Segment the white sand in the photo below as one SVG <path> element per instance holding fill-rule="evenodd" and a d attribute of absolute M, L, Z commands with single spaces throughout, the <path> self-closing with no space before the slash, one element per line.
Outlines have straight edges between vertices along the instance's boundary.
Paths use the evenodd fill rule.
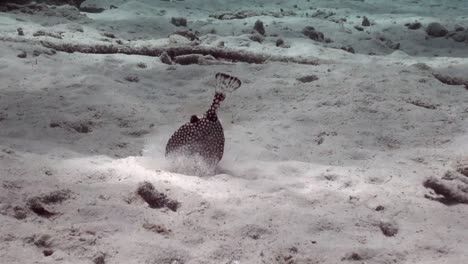
<path fill-rule="evenodd" d="M 26 42 L 1 41 L 0 49 L 0 263 L 91 263 L 102 253 L 106 263 L 445 263 L 468 263 L 468 204 L 447 205 L 424 197 L 431 192 L 421 184 L 428 176 L 439 177 L 461 165 L 468 166 L 468 90 L 461 86 L 446 86 L 433 77 L 432 70 L 412 65 L 423 62 L 436 71 L 461 78 L 468 77 L 468 43 L 442 38 L 425 40 L 425 30 L 409 31 L 403 24 L 417 20 L 424 25 L 436 20 L 452 30 L 456 23 L 468 27 L 468 6 L 462 1 L 353 1 L 246 1 L 172 1 L 96 1 L 84 3 L 106 7 L 113 3 L 119 8 L 70 20 L 55 9 L 53 17 L 0 12 L 0 37 L 18 39 L 16 28 L 24 28 Z M 154 57 L 65 53 L 33 55 L 33 51 L 50 51 L 30 41 L 51 38 L 31 36 L 38 30 L 53 32 L 64 31 L 62 42 L 103 43 L 100 31 L 112 32 L 120 39 L 130 39 L 134 45 L 167 43 L 167 36 L 178 28 L 169 23 L 172 16 L 187 16 L 191 28 L 200 32 L 202 44 L 214 46 L 224 40 L 227 47 L 265 53 L 295 56 L 312 56 L 332 62 L 316 66 L 280 63 L 254 64 L 167 66 Z M 193 114 L 203 114 L 212 100 L 214 74 L 220 71 L 239 76 L 244 85 L 225 100 L 219 113 L 226 135 L 226 152 L 215 176 L 198 177 L 168 172 L 164 157 L 164 147 L 171 133 Z M 160 191 L 182 204 L 177 211 L 150 208 L 136 193 L 138 184 L 148 180 Z M 27 209 L 27 199 L 58 190 L 70 190 L 71 198 L 60 203 L 43 205 L 49 210 L 58 214 L 50 218 L 42 217 Z M 218 20 L 207 16 L 221 10 L 250 10 L 278 12 L 279 8 L 296 11 L 298 15 L 279 18 L 261 16 L 238 20 Z M 250 41 L 248 35 L 257 18 L 265 22 L 267 34 L 277 33 L 291 48 L 275 48 L 276 37 L 267 37 L 262 44 Z M 322 17 L 305 18 L 310 6 L 337 13 L 333 18 L 348 17 L 343 27 L 352 30 L 351 34 L 340 31 L 340 25 Z M 335 42 L 326 44 L 306 39 L 300 31 L 307 25 L 314 26 Z M 399 51 L 390 50 L 375 39 L 382 34 L 402 45 Z M 368 17 L 375 25 L 368 28 L 369 34 L 357 31 L 352 27 L 362 21 L 357 15 Z M 142 227 L 147 223 L 161 225 L 172 231 L 160 234 Z M 398 230 L 394 236 L 385 236 L 380 228 L 386 224 Z M 296 78 L 316 74 L 320 80 L 302 84 Z M 353 45 L 356 55 L 332 48 Z M 72 127 L 89 126 L 89 133 L 79 133 Z M 139 82 L 126 82 L 126 76 L 138 76 Z M 421 102 L 436 109 L 417 106 L 413 102 Z M 50 236 L 43 245 L 39 242 L 42 235 Z M 52 256 L 43 256 L 46 248 L 53 250 Z M 26 59 L 16 57 L 23 51 L 27 53 Z M 26 218 L 18 217 L 18 211 L 26 213 Z M 85 32 L 74 31 L 79 24 Z M 141 61 L 147 68 L 137 67 Z M 208 34 L 214 28 L 217 34 Z"/>

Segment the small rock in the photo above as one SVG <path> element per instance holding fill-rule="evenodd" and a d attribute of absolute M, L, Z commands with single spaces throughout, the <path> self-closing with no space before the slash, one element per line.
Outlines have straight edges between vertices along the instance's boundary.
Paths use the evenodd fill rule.
<path fill-rule="evenodd" d="M 106 10 L 104 8 L 89 6 L 85 6 L 87 7 L 81 7 L 78 9 L 82 12 L 91 13 L 101 13 Z"/>
<path fill-rule="evenodd" d="M 442 37 L 446 35 L 447 35 L 448 31 L 446 28 L 439 23 L 435 22 L 433 22 L 428 25 L 426 29 L 426 33 L 430 36 L 435 37 Z"/>
<path fill-rule="evenodd" d="M 365 17 L 364 15 L 363 20 L 361 24 L 363 26 L 367 27 L 371 25 L 370 22 L 366 16 Z"/>
<path fill-rule="evenodd" d="M 19 36 L 24 36 L 24 32 L 22 28 L 20 26 L 18 29 L 17 27 L 17 32 Z"/>
<path fill-rule="evenodd" d="M 455 32 L 450 36 L 454 41 L 459 42 L 463 42 L 468 39 L 468 31 L 467 33 L 463 32 L 458 31 L 460 32 Z"/>
<path fill-rule="evenodd" d="M 164 194 L 160 192 L 158 192 L 152 184 L 148 182 L 144 182 L 139 185 L 139 186 L 137 190 L 137 194 L 141 196 L 145 202 L 147 202 L 151 209 L 152 208 L 159 208 L 166 207 L 175 212 L 179 208 L 180 204 L 178 201 L 170 199 Z"/>
<path fill-rule="evenodd" d="M 180 26 L 186 27 L 187 25 L 187 19 L 182 17 L 172 17 L 171 19 L 171 23 L 177 27 L 182 27 Z"/>
<path fill-rule="evenodd" d="M 48 218 L 52 216 L 56 215 L 56 213 L 50 211 L 45 208 L 44 207 L 41 203 L 39 199 L 40 198 L 30 198 L 27 203 L 30 210 L 37 214 L 37 215 L 42 216 Z"/>
<path fill-rule="evenodd" d="M 277 38 L 275 45 L 278 47 L 286 48 L 290 48 L 290 45 L 285 43 L 283 39 L 279 38 L 278 40 Z"/>
<path fill-rule="evenodd" d="M 13 209 L 14 213 L 14 217 L 19 220 L 22 220 L 26 218 L 27 216 L 27 214 L 24 208 L 17 206 L 16 205 Z"/>
<path fill-rule="evenodd" d="M 21 51 L 21 53 L 17 55 L 17 57 L 22 58 L 26 58 L 27 57 L 27 53 L 23 51 L 22 53 Z"/>
<path fill-rule="evenodd" d="M 126 76 L 125 79 L 126 81 L 131 82 L 139 82 L 139 80 L 138 76 L 132 75 L 130 76 Z"/>
<path fill-rule="evenodd" d="M 55 252 L 51 249 L 47 249 L 43 250 L 44 257 L 45 256 L 50 256 Z"/>
<path fill-rule="evenodd" d="M 311 82 L 315 81 L 319 79 L 316 75 L 306 75 L 308 76 L 304 76 L 296 79 L 299 81 L 305 83 Z"/>
<path fill-rule="evenodd" d="M 303 34 L 313 40 L 322 42 L 323 40 L 324 42 L 324 36 L 322 32 L 316 31 L 314 27 L 310 26 L 306 26 L 302 31 Z"/>
<path fill-rule="evenodd" d="M 79 123 L 80 124 L 74 124 L 71 126 L 76 132 L 81 133 L 87 133 L 91 132 L 91 130 L 89 126 L 88 125 Z"/>
<path fill-rule="evenodd" d="M 412 30 L 416 30 L 422 27 L 422 24 L 419 22 L 416 21 L 412 23 L 408 23 L 404 25 L 408 27 L 407 28 Z"/>
<path fill-rule="evenodd" d="M 393 224 L 385 222 L 381 222 L 379 225 L 380 228 L 383 234 L 388 237 L 392 237 L 396 235 L 398 232 L 398 227 L 397 227 Z"/>
<path fill-rule="evenodd" d="M 49 125 L 50 127 L 55 128 L 62 126 L 57 122 L 51 122 Z"/>
<path fill-rule="evenodd" d="M 141 62 L 140 61 L 137 65 L 137 67 L 142 68 L 142 69 L 147 68 L 147 65 L 145 63 Z"/>
<path fill-rule="evenodd" d="M 465 31 L 465 28 L 463 26 L 459 25 L 455 25 L 454 29 L 455 29 L 456 32 Z"/>
<path fill-rule="evenodd" d="M 98 253 L 93 259 L 93 263 L 96 264 L 105 264 L 105 254 L 101 253 Z"/>
<path fill-rule="evenodd" d="M 260 20 L 258 20 L 255 22 L 254 29 L 256 31 L 263 36 L 265 35 L 265 29 L 262 21 Z"/>
<path fill-rule="evenodd" d="M 341 260 L 345 260 L 358 261 L 363 260 L 363 258 L 359 253 L 355 252 L 353 252 L 346 254 L 346 256 Z"/>
<path fill-rule="evenodd" d="M 110 38 L 116 38 L 116 37 L 113 33 L 107 32 L 102 33 L 103 36 Z"/>
<path fill-rule="evenodd" d="M 380 205 L 379 205 L 374 209 L 377 211 L 383 211 L 384 210 L 384 206 Z"/>
<path fill-rule="evenodd" d="M 283 39 L 279 38 L 278 40 L 277 38 L 275 45 L 278 47 L 282 46 L 283 44 L 284 46 L 284 42 L 285 43 Z"/>
<path fill-rule="evenodd" d="M 350 53 L 353 53 L 354 54 L 355 52 L 354 48 L 350 46 L 345 46 L 341 47 L 341 49 L 346 51 Z"/>

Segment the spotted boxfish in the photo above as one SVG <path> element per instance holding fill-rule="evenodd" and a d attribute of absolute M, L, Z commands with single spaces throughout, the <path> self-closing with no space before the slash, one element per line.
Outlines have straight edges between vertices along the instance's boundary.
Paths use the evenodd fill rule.
<path fill-rule="evenodd" d="M 208 166 L 214 168 L 223 157 L 225 141 L 224 132 L 222 125 L 217 115 L 217 111 L 221 102 L 225 100 L 227 94 L 236 90 L 241 86 L 241 81 L 236 77 L 223 73 L 217 73 L 215 76 L 216 81 L 214 98 L 210 107 L 202 117 L 195 115 L 191 116 L 190 121 L 180 127 L 170 138 L 166 146 L 166 157 L 182 156 L 187 157 L 201 157 Z"/>

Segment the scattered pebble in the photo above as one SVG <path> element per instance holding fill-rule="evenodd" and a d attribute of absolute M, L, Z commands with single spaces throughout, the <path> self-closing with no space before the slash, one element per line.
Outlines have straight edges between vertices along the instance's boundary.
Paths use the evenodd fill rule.
<path fill-rule="evenodd" d="M 354 48 L 350 46 L 344 46 L 342 47 L 341 48 L 341 49 L 350 53 L 353 53 L 354 55 L 355 51 Z"/>
<path fill-rule="evenodd" d="M 314 75 L 309 75 L 305 76 L 297 78 L 298 81 L 305 83 L 307 83 L 315 81 L 319 79 L 318 76 Z"/>
<path fill-rule="evenodd" d="M 346 254 L 346 256 L 341 259 L 344 260 L 359 261 L 363 260 L 363 258 L 359 253 L 355 252 L 351 252 L 351 253 Z"/>
<path fill-rule="evenodd" d="M 283 39 L 280 38 L 276 40 L 275 45 L 278 47 L 283 46 L 285 43 Z"/>
<path fill-rule="evenodd" d="M 175 212 L 181 204 L 178 201 L 169 199 L 166 195 L 157 191 L 153 185 L 149 182 L 144 182 L 142 183 L 141 183 L 137 190 L 138 195 L 139 195 L 147 202 L 151 209 L 152 208 L 159 208 L 166 207 Z"/>
<path fill-rule="evenodd" d="M 131 82 L 139 82 L 139 77 L 134 75 L 128 75 L 130 76 L 126 76 L 125 79 L 126 81 Z"/>
<path fill-rule="evenodd" d="M 142 69 L 147 68 L 147 65 L 145 63 L 141 62 L 140 61 L 137 65 L 137 67 L 142 68 Z"/>
<path fill-rule="evenodd" d="M 455 32 L 450 33 L 450 36 L 454 41 L 459 42 L 465 42 L 463 41 L 468 40 L 468 32 L 459 31 L 455 31 Z"/>
<path fill-rule="evenodd" d="M 85 124 L 79 123 L 77 124 L 72 124 L 70 125 L 76 132 L 81 133 L 87 133 L 91 132 L 91 130 L 89 126 Z"/>
<path fill-rule="evenodd" d="M 446 28 L 439 23 L 435 22 L 433 22 L 428 25 L 426 29 L 426 33 L 430 36 L 435 37 L 442 37 L 446 35 L 447 35 L 448 31 Z"/>
<path fill-rule="evenodd" d="M 55 252 L 51 249 L 47 249 L 43 250 L 44 257 L 45 256 L 50 256 Z"/>
<path fill-rule="evenodd" d="M 171 19 L 171 23 L 177 27 L 186 27 L 187 25 L 187 19 L 182 17 L 172 17 Z"/>
<path fill-rule="evenodd" d="M 26 58 L 27 57 L 27 53 L 23 51 L 23 52 L 20 53 L 16 56 L 19 58 Z"/>
<path fill-rule="evenodd" d="M 54 215 L 56 215 L 56 213 L 50 211 L 45 208 L 44 207 L 41 203 L 39 198 L 35 197 L 36 198 L 29 199 L 27 202 L 28 208 L 35 213 L 40 216 L 48 218 Z"/>
<path fill-rule="evenodd" d="M 27 216 L 26 210 L 23 208 L 19 206 L 15 206 L 13 209 L 14 213 L 13 215 L 16 219 L 21 220 L 25 219 Z"/>
<path fill-rule="evenodd" d="M 106 10 L 103 8 L 91 6 L 83 6 L 85 7 L 81 7 L 78 9 L 82 12 L 89 13 L 101 13 Z"/>
<path fill-rule="evenodd" d="M 323 40 L 324 42 L 324 37 L 323 33 L 316 30 L 315 29 L 314 27 L 310 26 L 306 26 L 302 31 L 303 34 L 313 40 L 322 42 Z"/>
<path fill-rule="evenodd" d="M 109 38 L 116 38 L 115 34 L 108 32 L 103 32 L 102 35 Z"/>
<path fill-rule="evenodd" d="M 419 22 L 416 21 L 412 23 L 408 23 L 404 25 L 407 26 L 408 29 L 415 30 L 420 29 L 422 26 L 423 25 Z"/>
<path fill-rule="evenodd" d="M 96 264 L 105 264 L 105 254 L 103 253 L 98 253 L 93 259 L 93 263 Z"/>
<path fill-rule="evenodd" d="M 367 27 L 371 25 L 371 24 L 367 17 L 365 16 L 364 15 L 361 25 Z"/>
<path fill-rule="evenodd" d="M 255 23 L 254 28 L 254 30 L 263 36 L 264 36 L 266 32 L 265 33 L 265 29 L 262 21 L 261 20 L 257 20 Z"/>
<path fill-rule="evenodd" d="M 396 235 L 398 232 L 398 227 L 391 223 L 385 222 L 381 222 L 380 221 L 379 226 L 383 234 L 388 237 L 392 237 Z"/>

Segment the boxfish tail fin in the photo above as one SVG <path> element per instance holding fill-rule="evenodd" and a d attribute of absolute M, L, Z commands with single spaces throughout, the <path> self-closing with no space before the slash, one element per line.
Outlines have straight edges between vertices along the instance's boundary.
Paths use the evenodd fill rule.
<path fill-rule="evenodd" d="M 215 89 L 216 93 L 220 93 L 224 95 L 225 96 L 229 93 L 233 92 L 234 91 L 240 87 L 242 83 L 241 82 L 238 78 L 224 73 L 217 73 L 215 76 L 216 80 L 216 84 Z"/>

